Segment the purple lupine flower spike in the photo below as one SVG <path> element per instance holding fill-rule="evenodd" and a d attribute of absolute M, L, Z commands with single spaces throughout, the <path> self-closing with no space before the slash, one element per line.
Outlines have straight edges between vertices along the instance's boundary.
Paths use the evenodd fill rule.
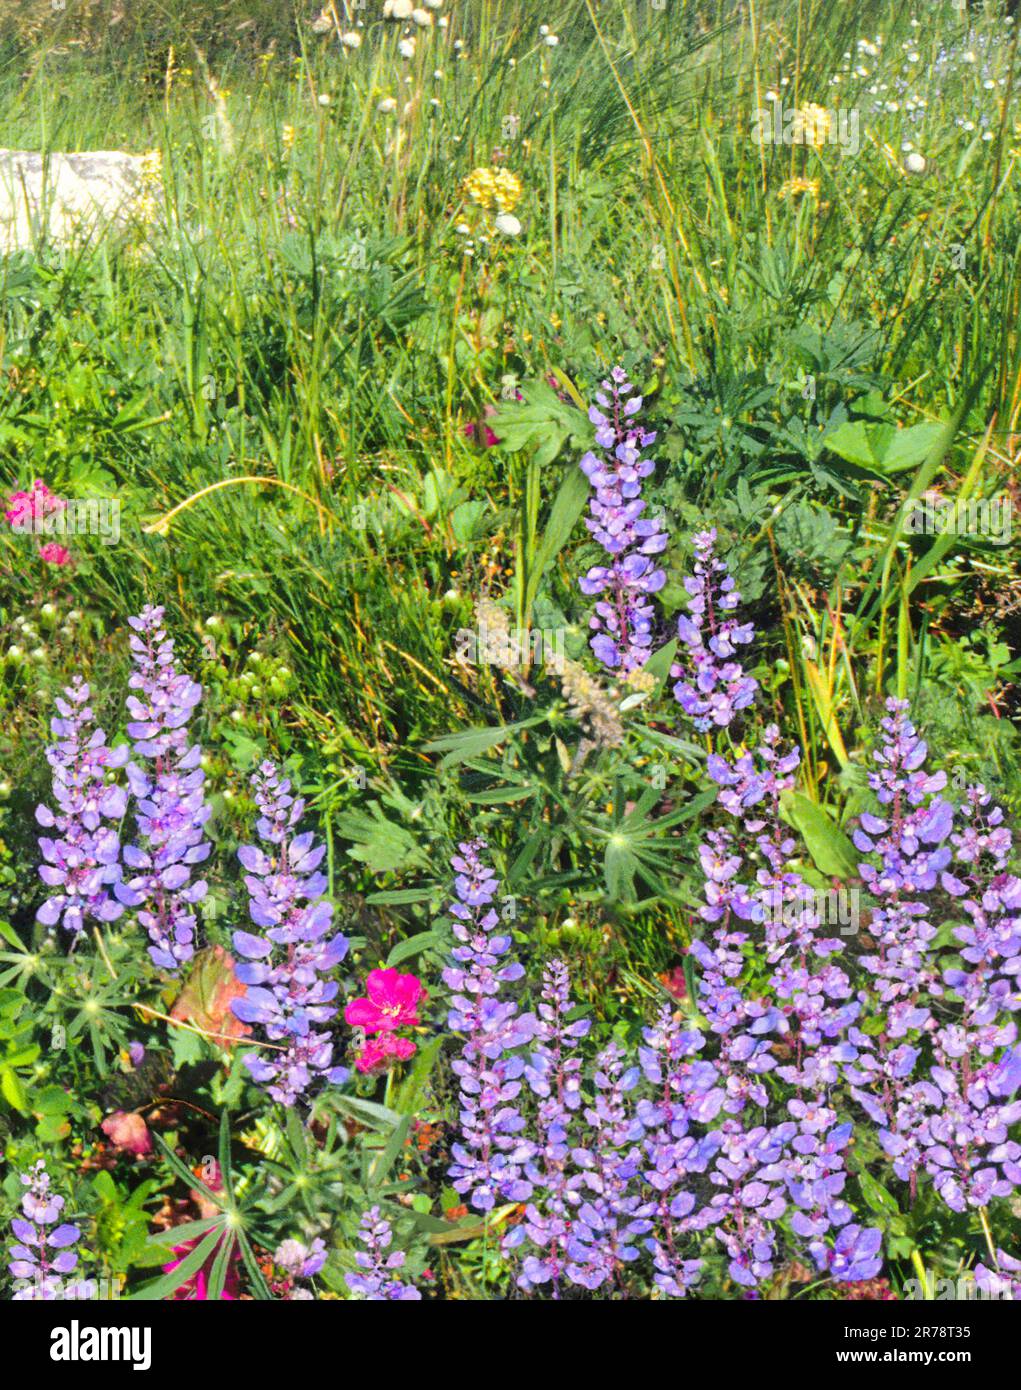
<path fill-rule="evenodd" d="M 577 1203 L 569 1179 L 570 1137 L 574 1117 L 581 1104 L 581 1057 L 570 1055 L 591 1028 L 589 1019 L 567 1022 L 571 1007 L 569 972 L 564 962 L 555 959 L 546 965 L 543 975 L 542 1000 L 537 1011 L 536 1036 L 538 1043 L 525 1068 L 525 1078 L 532 1093 L 539 1098 L 534 1155 L 524 1163 L 525 1176 L 535 1190 L 534 1200 L 527 1205 L 524 1221 L 511 1228 L 502 1248 L 512 1252 L 529 1242 L 534 1249 L 523 1258 L 518 1285 L 527 1291 L 549 1283 L 553 1298 L 558 1300 L 566 1263 L 565 1248 L 571 1222 L 571 1205 Z"/>
<path fill-rule="evenodd" d="M 899 1177 L 914 1185 L 921 1160 L 921 1123 L 928 1093 L 910 1084 L 923 1033 L 929 1031 L 932 1012 L 927 1000 L 942 992 L 931 949 L 937 929 L 928 919 L 930 910 L 923 898 L 935 888 L 953 856 L 948 840 L 953 824 L 952 806 L 937 794 L 946 786 L 946 774 L 926 774 L 927 747 L 908 718 L 906 701 L 888 700 L 888 717 L 881 723 L 886 739 L 873 756 L 878 768 L 868 779 L 886 816 L 863 813 L 852 838 L 860 852 L 879 855 L 881 868 L 865 861 L 860 867 L 862 878 L 877 901 L 869 929 L 878 949 L 860 959 L 874 981 L 872 992 L 884 1009 L 886 1023 L 879 1038 L 852 1031 L 860 1055 L 854 1067 L 846 1069 L 854 1097 L 880 1129 L 880 1139 Z"/>
<path fill-rule="evenodd" d="M 319 867 L 325 852 L 309 832 L 294 834 L 304 811 L 304 800 L 293 798 L 289 779 L 281 778 L 274 764 L 265 761 L 252 777 L 253 796 L 260 814 L 256 829 L 264 847 L 244 846 L 237 853 L 244 868 L 250 915 L 261 934 L 240 930 L 233 933 L 233 945 L 243 962 L 235 967 L 236 977 L 248 987 L 244 996 L 231 1002 L 232 1011 L 241 1021 L 262 1025 L 270 1042 L 280 1045 L 263 1054 L 246 1054 L 245 1064 L 253 1079 L 283 1105 L 293 1105 L 317 1077 L 336 1085 L 348 1080 L 348 1069 L 333 1064 L 333 1042 L 328 1032 L 316 1031 L 335 1017 L 338 984 L 324 977 L 346 957 L 349 942 L 340 932 L 331 937 L 333 906 L 322 897 L 329 886 Z"/>
<path fill-rule="evenodd" d="M 47 759 L 52 769 L 52 787 L 56 810 L 40 804 L 36 811 L 37 822 L 56 834 L 38 839 L 43 860 L 38 873 L 53 894 L 38 908 L 37 919 L 47 927 L 59 923 L 77 938 L 84 930 L 87 919 L 106 923 L 119 917 L 124 910 L 111 891 L 121 878 L 119 835 L 113 823 L 121 821 L 128 803 L 124 787 L 106 782 L 106 773 L 125 765 L 128 748 L 109 749 L 102 729 L 94 727 L 89 686 L 77 676 L 56 701 L 57 715 L 50 721 L 54 742 L 47 750 Z"/>
<path fill-rule="evenodd" d="M 668 538 L 657 519 L 643 515 L 646 505 L 641 496 L 642 481 L 654 471 L 655 461 L 641 456 L 657 437 L 634 422 L 643 400 L 631 394 L 634 389 L 622 368 L 615 367 L 589 411 L 599 452 L 587 452 L 579 463 L 595 489 L 586 526 L 607 552 L 610 563 L 592 567 L 579 582 L 583 594 L 601 596 L 589 625 L 595 632 L 590 644 L 596 656 L 609 668 L 627 674 L 642 667 L 650 655 L 655 611 L 648 597 L 663 588 L 667 577 L 651 558 L 665 550 Z"/>
<path fill-rule="evenodd" d="M 684 580 L 689 597 L 689 612 L 678 619 L 678 635 L 689 653 L 672 668 L 675 697 L 700 732 L 729 725 L 738 712 L 753 703 L 758 687 L 757 681 L 745 674 L 737 658 L 737 648 L 751 642 L 754 632 L 752 623 L 740 623 L 731 615 L 741 599 L 725 563 L 715 556 L 716 530 L 710 529 L 694 536 L 695 557 L 694 576 Z"/>
<path fill-rule="evenodd" d="M 211 811 L 204 799 L 204 774 L 200 765 L 201 747 L 189 743 L 187 726 L 201 699 L 201 687 L 176 668 L 173 643 L 163 625 L 164 609 L 147 605 L 139 616 L 130 618 L 132 658 L 135 666 L 129 685 L 127 730 L 136 760 L 127 765 L 128 783 L 136 805 L 138 843 L 124 847 L 124 863 L 135 874 L 115 889 L 122 904 L 138 909 L 138 919 L 151 936 L 150 956 L 157 967 L 173 972 L 193 957 L 196 926 L 195 905 L 207 895 L 205 880 L 192 881 L 191 868 L 207 859 L 211 847 L 203 832 Z"/>
<path fill-rule="evenodd" d="M 65 1198 L 50 1191 L 50 1180 L 43 1161 L 39 1159 L 21 1181 L 26 1190 L 22 1198 L 22 1217 L 14 1219 L 11 1224 L 16 1243 L 9 1250 L 8 1270 L 17 1283 L 12 1301 L 52 1301 L 67 1298 L 87 1298 L 95 1295 L 95 1286 L 91 1281 L 81 1280 L 68 1284 L 64 1277 L 77 1269 L 78 1255 L 74 1248 L 80 1240 L 81 1230 L 75 1225 L 61 1221 Z"/>
<path fill-rule="evenodd" d="M 566 1246 L 569 1261 L 566 1271 L 571 1282 L 590 1290 L 618 1281 L 624 1267 L 639 1258 L 638 1239 L 652 1232 L 656 1207 L 636 1180 L 641 1172 L 644 1127 L 628 1098 L 642 1077 L 639 1067 L 624 1068 L 624 1052 L 614 1040 L 598 1055 L 594 1082 L 596 1092 L 593 1104 L 584 1111 L 590 1132 L 584 1145 L 574 1149 L 571 1155 L 580 1172 L 570 1180 L 570 1188 L 580 1199 Z"/>
<path fill-rule="evenodd" d="M 882 868 L 864 865 L 862 872 L 880 903 L 873 917 L 878 954 L 862 958 L 887 1009 L 888 1028 L 863 1054 L 854 1095 L 880 1127 L 880 1140 L 898 1175 L 913 1186 L 924 1169 L 944 1203 L 956 1213 L 987 1206 L 993 1198 L 1012 1196 L 1021 1183 L 1021 1147 L 1008 1133 L 1021 1118 L 1021 1067 L 1014 1014 L 1021 1005 L 1016 977 L 1021 969 L 1021 881 L 1005 870 L 1013 843 L 1002 814 L 982 787 L 970 788 L 959 811 L 964 830 L 952 834 L 954 810 L 940 795 L 946 775 L 925 773 L 926 747 L 908 718 L 906 703 L 890 700 L 883 727 L 888 739 L 875 756 L 879 769 L 869 780 L 887 816 L 863 815 L 854 840 L 859 849 L 881 855 Z M 935 933 L 923 895 L 933 892 L 937 882 L 971 921 L 954 927 L 962 965 L 936 973 L 933 943 Z M 958 997 L 959 1009 L 935 1011 L 930 1005 L 944 996 L 944 985 Z M 918 1076 L 918 1062 L 928 1041 L 932 1063 Z"/>
<path fill-rule="evenodd" d="M 706 1125 L 720 1113 L 725 1099 L 720 1073 L 710 1061 L 698 1059 L 704 1040 L 696 1030 L 684 1030 L 668 1004 L 662 1006 L 656 1025 L 644 1030 L 644 1046 L 639 1048 L 639 1061 L 646 1080 L 653 1088 L 655 1099 L 640 1102 L 636 1112 L 644 1128 L 645 1179 L 656 1195 L 657 1217 L 655 1229 L 646 1242 L 655 1266 L 654 1283 L 668 1297 L 684 1297 L 700 1276 L 703 1261 L 685 1256 L 686 1236 L 700 1225 L 690 1177 L 705 1172 L 721 1142 L 715 1130 L 699 1138 L 690 1132 L 693 1124 Z"/>
<path fill-rule="evenodd" d="M 364 1213 L 359 1225 L 359 1236 L 365 1248 L 354 1257 L 360 1272 L 345 1274 L 345 1281 L 352 1292 L 369 1301 L 421 1301 L 421 1293 L 415 1285 L 404 1282 L 394 1274 L 404 1266 L 406 1256 L 401 1250 L 388 1253 L 392 1240 L 392 1229 L 389 1221 L 381 1215 L 379 1207 L 375 1206 Z"/>
<path fill-rule="evenodd" d="M 680 1233 L 712 1224 L 728 1255 L 731 1278 L 750 1288 L 771 1275 L 776 1257 L 779 1219 L 791 1210 L 790 1225 L 820 1269 L 836 1281 L 857 1279 L 862 1268 L 878 1269 L 879 1232 L 850 1226 L 852 1210 L 841 1196 L 846 1180 L 844 1156 L 853 1127 L 839 1119 L 828 1098 L 843 1069 L 859 1060 L 855 1023 L 861 1009 L 846 974 L 829 958 L 843 949 L 840 940 L 822 935 L 813 891 L 791 866 L 798 844 L 781 823 L 780 797 L 793 788 L 801 750 L 781 750 L 777 726 L 768 725 L 758 747 L 741 752 L 732 762 L 711 750 L 706 771 L 719 788 L 719 805 L 738 823 L 739 831 L 711 830 L 698 850 L 706 883 L 702 919 L 714 925 L 712 940 L 695 940 L 689 950 L 702 969 L 699 985 L 701 1008 L 719 1042 L 715 1070 L 723 1084 L 725 1121 L 710 1135 L 718 1149 L 709 1180 L 720 1190 L 705 1209 L 684 1213 Z M 740 598 L 724 563 L 715 557 L 715 530 L 695 536 L 695 575 L 685 583 L 692 602 L 677 626 L 688 657 L 674 668 L 676 698 L 699 732 L 726 727 L 753 701 L 758 686 L 734 657 L 752 638 L 754 629 L 734 616 Z M 796 1088 L 783 1123 L 748 1128 L 744 1117 L 749 1105 L 766 1109 L 773 1098 L 764 1080 L 768 1073 Z M 772 968 L 770 996 L 749 998 L 746 982 L 746 957 L 754 947 Z M 653 1145 L 659 1163 L 652 1176 L 669 1177 L 669 1147 Z M 653 1250 L 661 1277 L 677 1260 L 660 1247 Z M 747 846 L 756 848 L 761 863 L 750 882 L 745 860 Z M 773 1044 L 781 1037 L 792 1060 L 778 1065 Z"/>
<path fill-rule="evenodd" d="M 511 948 L 511 935 L 497 932 L 501 920 L 492 905 L 498 886 L 494 871 L 481 860 L 486 844 L 479 839 L 461 844 L 453 860 L 456 901 L 450 905 L 456 943 L 442 978 L 453 992 L 447 1026 L 464 1037 L 461 1055 L 451 1066 L 459 1081 L 461 1141 L 451 1147 L 454 1162 L 449 1169 L 455 1191 L 470 1195 L 471 1204 L 482 1213 L 491 1210 L 499 1196 L 522 1202 L 531 1195 L 532 1185 L 521 1175 L 521 1166 L 532 1156 L 533 1148 L 522 1136 L 524 1121 L 517 1104 L 526 1063 L 520 1055 L 509 1055 L 532 1039 L 537 1027 L 534 1015 L 520 1015 L 516 1003 L 498 998 L 502 984 L 520 979 L 525 971 L 519 963 L 498 964 Z"/>

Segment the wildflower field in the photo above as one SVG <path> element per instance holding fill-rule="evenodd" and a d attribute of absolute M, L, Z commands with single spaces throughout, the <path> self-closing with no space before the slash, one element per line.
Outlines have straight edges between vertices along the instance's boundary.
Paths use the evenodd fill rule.
<path fill-rule="evenodd" d="M 1011 829 L 1021 808 L 1021 542 L 1011 526 L 1021 452 L 1021 27 L 1001 5 L 923 0 L 384 0 L 22 0 L 0 14 L 0 1299 L 74 1303 L 75 1328 L 140 1301 L 655 1301 L 841 1304 L 841 1324 L 882 1303 L 964 1327 L 978 1304 L 1021 1298 L 1021 857 Z M 27 213 L 27 181 L 84 183 L 95 151 L 121 152 L 125 196 L 102 217 L 47 195 Z"/>

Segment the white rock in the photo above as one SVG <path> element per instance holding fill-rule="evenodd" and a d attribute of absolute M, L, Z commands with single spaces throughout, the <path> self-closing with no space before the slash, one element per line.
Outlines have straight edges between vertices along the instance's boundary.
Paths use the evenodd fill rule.
<path fill-rule="evenodd" d="M 125 226 L 135 213 L 143 190 L 143 156 L 116 151 L 41 154 L 0 148 L 0 255 L 31 248 L 45 232 L 54 243 L 66 243 L 79 236 L 94 236 L 111 225 Z"/>

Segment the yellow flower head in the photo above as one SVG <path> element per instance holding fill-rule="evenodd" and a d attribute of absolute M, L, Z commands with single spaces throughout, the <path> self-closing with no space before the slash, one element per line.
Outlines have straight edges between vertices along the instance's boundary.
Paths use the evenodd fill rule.
<path fill-rule="evenodd" d="M 809 104 L 795 111 L 793 126 L 794 143 L 805 144 L 817 149 L 823 147 L 827 142 L 832 124 L 832 115 L 827 109 L 815 104 Z"/>
<path fill-rule="evenodd" d="M 779 201 L 785 201 L 789 198 L 795 198 L 807 194 L 814 198 L 818 197 L 820 185 L 818 180 L 796 177 L 785 182 L 778 191 L 778 197 Z"/>
<path fill-rule="evenodd" d="M 150 187 L 160 182 L 162 175 L 162 152 L 158 148 L 146 152 L 142 157 L 141 172 L 142 185 Z"/>
<path fill-rule="evenodd" d="M 283 125 L 281 135 L 282 145 L 285 150 L 291 150 L 295 144 L 296 138 L 296 132 L 294 127 L 290 125 Z"/>
<path fill-rule="evenodd" d="M 519 177 L 507 170 L 482 166 L 475 169 L 462 181 L 462 192 L 468 200 L 485 211 L 511 212 L 522 196 L 522 186 Z"/>

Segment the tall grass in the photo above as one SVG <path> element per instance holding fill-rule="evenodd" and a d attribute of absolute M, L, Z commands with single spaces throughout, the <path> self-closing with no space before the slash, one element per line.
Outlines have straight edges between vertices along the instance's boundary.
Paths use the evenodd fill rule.
<path fill-rule="evenodd" d="M 357 51 L 309 29 L 307 7 L 152 5 L 114 23 L 112 9 L 70 3 L 62 17 L 31 6 L 1 30 L 0 108 L 7 146 L 48 151 L 110 147 L 162 151 L 165 194 L 158 224 L 70 248 L 44 247 L 4 262 L 0 361 L 10 387 L 0 403 L 0 450 L 5 480 L 116 494 L 125 509 L 121 545 L 88 547 L 77 589 L 113 625 L 146 598 L 168 602 L 199 653 L 212 614 L 237 624 L 239 658 L 255 642 L 276 647 L 297 673 L 283 725 L 325 781 L 354 761 L 414 783 L 429 736 L 478 721 L 489 697 L 451 658 L 474 593 L 511 591 L 524 528 L 537 545 L 553 498 L 574 464 L 569 430 L 531 466 L 524 451 L 480 449 L 481 423 L 509 377 L 527 385 L 559 373 L 566 417 L 583 432 L 576 402 L 619 354 L 635 363 L 667 428 L 662 501 L 675 530 L 726 503 L 745 566 L 763 576 L 761 599 L 802 725 L 812 794 L 832 798 L 865 701 L 892 676 L 898 689 L 924 680 L 927 633 L 948 584 L 973 580 L 982 545 L 955 539 L 921 575 L 897 524 L 912 483 L 987 492 L 1010 477 L 1021 386 L 1017 317 L 1017 144 L 1013 40 L 995 16 L 975 17 L 979 32 L 996 33 L 997 87 L 989 95 L 974 64 L 926 76 L 940 50 L 964 39 L 964 21 L 948 2 L 913 27 L 909 9 L 887 3 L 649 4 L 642 0 L 452 2 L 447 29 L 419 34 L 414 58 L 399 56 L 400 27 L 369 21 Z M 831 454 L 820 440 L 849 411 L 862 421 L 955 422 L 923 464 L 890 472 Z M 859 112 L 861 150 L 754 144 L 751 121 L 769 93 Z M 466 248 L 461 179 L 499 157 L 523 179 L 522 236 Z M 799 582 L 776 547 L 775 518 L 797 506 L 825 504 L 852 548 L 828 584 Z M 3 623 L 47 595 L 39 572 L 5 541 L 0 612 Z M 877 81 L 893 92 L 906 63 L 928 103 L 918 121 L 874 109 Z M 543 598 L 577 623 L 579 604 L 566 551 L 543 579 Z M 879 33 L 882 53 L 859 63 L 857 41 Z M 991 124 L 969 133 L 953 122 L 980 108 Z M 925 155 L 926 173 L 908 173 L 904 141 Z M 542 43 L 540 20 L 559 36 L 556 48 Z"/>

